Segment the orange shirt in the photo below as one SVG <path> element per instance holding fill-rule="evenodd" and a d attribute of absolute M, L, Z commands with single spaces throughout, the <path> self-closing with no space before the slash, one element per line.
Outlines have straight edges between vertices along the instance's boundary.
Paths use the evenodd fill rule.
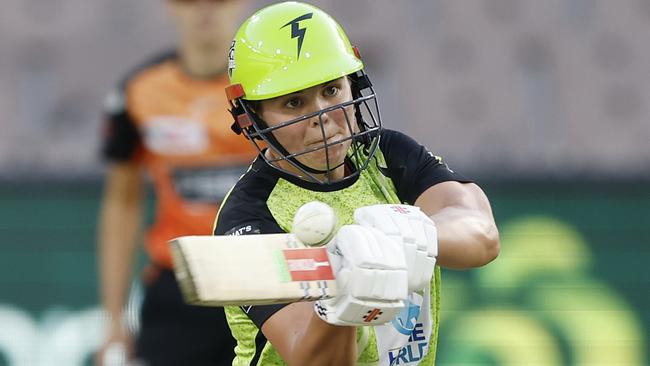
<path fill-rule="evenodd" d="M 147 232 L 146 247 L 153 262 L 164 267 L 171 267 L 171 259 L 167 241 L 180 235 L 209 235 L 219 205 L 226 193 L 248 166 L 258 151 L 242 136 L 236 135 L 230 128 L 233 119 L 227 110 L 228 106 L 224 90 L 228 83 L 227 75 L 208 80 L 194 79 L 186 75 L 173 55 L 149 63 L 128 78 L 109 109 L 108 118 L 109 127 L 106 136 L 104 153 L 107 158 L 116 161 L 136 161 L 144 167 L 151 178 L 156 193 L 156 209 L 155 222 Z"/>

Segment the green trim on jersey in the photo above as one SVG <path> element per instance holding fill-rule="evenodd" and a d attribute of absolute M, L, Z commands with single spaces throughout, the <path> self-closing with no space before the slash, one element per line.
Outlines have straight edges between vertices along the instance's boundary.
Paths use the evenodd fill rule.
<path fill-rule="evenodd" d="M 362 172 L 354 184 L 342 190 L 331 192 L 312 191 L 298 186 L 283 179 L 279 179 L 267 201 L 267 205 L 276 222 L 285 232 L 290 232 L 294 215 L 298 208 L 309 201 L 318 200 L 330 205 L 337 214 L 339 225 L 354 224 L 353 213 L 356 208 L 369 205 L 392 203 L 400 203 L 394 183 L 382 174 L 379 167 L 385 168 L 386 164 L 382 153 L 378 150 L 367 169 Z M 238 344 L 235 350 L 237 355 L 232 366 L 249 366 L 255 354 L 255 339 L 259 330 L 240 307 L 226 307 L 226 315 L 234 337 L 237 339 Z M 419 366 L 434 366 L 438 334 L 440 299 L 440 269 L 436 266 L 435 275 L 431 282 L 432 334 L 430 338 L 428 354 L 420 361 Z M 357 344 L 360 353 L 356 365 L 376 365 L 380 359 L 374 327 L 357 327 Z M 286 365 L 269 342 L 267 342 L 256 365 L 269 366 L 282 366 Z"/>
<path fill-rule="evenodd" d="M 225 311 L 226 317 L 233 336 L 237 341 L 237 345 L 235 349 L 236 356 L 231 366 L 249 366 L 255 355 L 256 349 L 256 344 L 255 342 L 258 332 L 261 332 L 240 307 L 236 306 L 226 306 Z M 286 364 L 274 348 L 272 347 L 270 342 L 266 342 L 260 358 L 257 365 L 272 366 L 285 366 Z"/>

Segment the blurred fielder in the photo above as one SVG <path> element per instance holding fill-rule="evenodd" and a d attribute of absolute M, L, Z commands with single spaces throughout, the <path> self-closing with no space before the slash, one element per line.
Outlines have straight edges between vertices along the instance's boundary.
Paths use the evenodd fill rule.
<path fill-rule="evenodd" d="M 106 176 L 104 197 L 99 224 L 99 259 L 102 303 L 111 320 L 105 341 L 98 353 L 100 364 L 106 350 L 121 344 L 146 365 L 229 365 L 232 359 L 234 342 L 227 326 L 222 308 L 207 308 L 188 306 L 183 302 L 171 268 L 171 261 L 167 240 L 181 235 L 210 233 L 215 214 L 227 191 L 244 171 L 255 151 L 244 141 L 232 133 L 223 88 L 228 85 L 226 56 L 234 32 L 247 2 L 242 0 L 164 0 L 165 4 L 178 31 L 179 40 L 177 49 L 149 60 L 129 74 L 120 85 L 119 90 L 108 98 L 103 154 L 110 163 Z M 155 223 L 148 230 L 145 242 L 150 261 L 144 275 L 145 293 L 141 313 L 140 333 L 134 343 L 123 321 L 123 310 L 138 241 L 138 230 L 142 222 L 143 182 L 147 175 L 153 184 L 156 201 Z"/>

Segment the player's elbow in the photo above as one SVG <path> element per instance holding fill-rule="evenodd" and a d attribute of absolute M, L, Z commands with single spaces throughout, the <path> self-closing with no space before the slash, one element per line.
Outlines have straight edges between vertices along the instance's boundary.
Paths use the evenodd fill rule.
<path fill-rule="evenodd" d="M 500 252 L 500 239 L 498 230 L 495 224 L 487 225 L 481 233 L 479 241 L 480 243 L 482 255 L 481 255 L 476 267 L 485 265 L 491 262 L 496 259 Z"/>

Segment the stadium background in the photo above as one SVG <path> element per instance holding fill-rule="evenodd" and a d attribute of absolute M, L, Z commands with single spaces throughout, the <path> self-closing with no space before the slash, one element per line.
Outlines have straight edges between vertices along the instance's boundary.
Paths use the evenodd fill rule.
<path fill-rule="evenodd" d="M 414 0 L 402 3 L 388 0 L 312 1 L 338 18 L 361 50 L 378 91 L 385 124 L 414 135 L 457 169 L 479 180 L 491 198 L 502 237 L 502 254 L 492 266 L 468 272 L 445 271 L 443 313 L 438 365 L 648 365 L 650 342 L 650 168 L 650 0 Z M 95 258 L 95 223 L 101 191 L 102 164 L 98 156 L 102 101 L 119 77 L 149 54 L 171 45 L 174 37 L 158 0 L 0 0 L 0 366 L 90 365 L 91 353 L 100 341 L 103 321 L 97 305 Z"/>

